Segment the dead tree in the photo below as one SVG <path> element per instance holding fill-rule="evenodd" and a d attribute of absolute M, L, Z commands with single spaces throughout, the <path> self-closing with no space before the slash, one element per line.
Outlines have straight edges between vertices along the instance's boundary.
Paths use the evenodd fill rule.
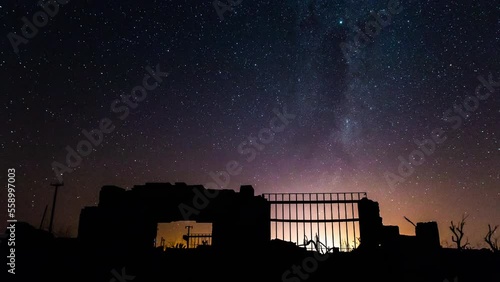
<path fill-rule="evenodd" d="M 489 246 L 492 250 L 493 252 L 497 252 L 499 251 L 498 238 L 492 238 L 493 234 L 494 234 L 498 227 L 498 225 L 496 226 L 492 229 L 490 224 L 488 224 L 488 232 L 485 237 L 484 239 L 485 241 Z"/>
<path fill-rule="evenodd" d="M 462 242 L 464 234 L 464 226 L 466 222 L 467 216 L 463 215 L 461 220 L 456 226 L 452 220 L 451 223 L 449 227 L 453 234 L 452 236 L 452 240 L 456 245 L 459 250 L 463 249 L 467 246 L 469 245 L 468 238 L 464 245 Z"/>
<path fill-rule="evenodd" d="M 452 240 L 456 245 L 458 250 L 462 250 L 463 249 L 469 245 L 468 239 L 467 238 L 465 244 L 462 244 L 462 240 L 464 235 L 464 226 L 466 222 L 467 216 L 463 215 L 461 220 L 456 226 L 453 221 L 451 221 L 451 225 L 449 227 L 453 234 L 452 236 Z"/>

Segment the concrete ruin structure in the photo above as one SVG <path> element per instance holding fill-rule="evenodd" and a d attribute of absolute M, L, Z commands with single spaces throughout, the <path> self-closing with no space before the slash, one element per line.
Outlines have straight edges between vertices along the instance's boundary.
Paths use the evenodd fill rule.
<path fill-rule="evenodd" d="M 250 248 L 267 244 L 274 238 L 299 244 L 302 237 L 307 234 L 306 229 L 309 223 L 311 234 L 320 235 L 321 240 L 330 241 L 331 250 L 338 249 L 340 240 L 335 238 L 336 234 L 343 236 L 341 229 L 348 233 L 354 233 L 354 238 L 359 240 L 358 250 L 411 248 L 420 249 L 433 249 L 440 248 L 439 232 L 436 222 L 416 223 L 416 236 L 400 235 L 398 226 L 383 226 L 378 203 L 367 198 L 366 193 L 281 193 L 277 196 L 263 195 L 254 195 L 254 188 L 249 185 L 241 186 L 239 192 L 227 189 L 219 190 L 207 189 L 201 185 L 188 185 L 184 183 L 147 183 L 128 190 L 115 186 L 103 186 L 100 192 L 98 205 L 82 208 L 77 238 L 84 243 L 98 244 L 102 247 L 118 248 L 122 246 L 138 250 L 152 248 L 157 234 L 157 224 L 189 220 L 201 223 L 212 223 L 211 249 L 230 250 L 242 246 Z"/>
<path fill-rule="evenodd" d="M 178 221 L 192 220 L 201 223 L 212 223 L 212 247 L 222 249 L 229 249 L 244 242 L 246 246 L 257 245 L 268 242 L 270 237 L 270 217 L 269 204 L 263 197 L 254 195 L 254 189 L 250 186 L 242 186 L 239 193 L 232 190 L 216 190 L 206 189 L 201 185 L 187 185 L 183 183 L 147 183 L 143 185 L 138 185 L 129 190 L 114 186 L 103 186 L 100 192 L 98 207 L 86 207 L 81 211 L 78 238 L 85 242 L 99 242 L 104 246 L 124 246 L 141 249 L 151 247 L 156 237 L 157 224 Z"/>
<path fill-rule="evenodd" d="M 362 248 L 369 249 L 383 248 L 384 249 L 403 249 L 426 250 L 434 250 L 440 248 L 440 242 L 437 222 L 420 222 L 416 224 L 415 232 L 416 236 L 400 235 L 398 226 L 389 226 L 383 225 L 378 203 L 365 198 L 359 202 L 360 228 L 361 234 L 360 239 Z"/>

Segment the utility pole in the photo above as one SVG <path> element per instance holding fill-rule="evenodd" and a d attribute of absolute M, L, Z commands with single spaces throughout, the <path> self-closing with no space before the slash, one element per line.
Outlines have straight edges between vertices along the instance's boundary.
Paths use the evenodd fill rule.
<path fill-rule="evenodd" d="M 51 216 L 49 226 L 49 233 L 53 234 L 52 233 L 53 221 L 54 217 L 56 204 L 58 189 L 60 186 L 64 186 L 64 183 L 63 182 L 59 183 L 52 183 L 49 185 L 55 187 L 53 200 L 52 207 Z"/>
<path fill-rule="evenodd" d="M 186 242 L 187 240 L 187 249 L 189 249 L 190 235 L 190 230 L 194 227 L 192 226 L 186 226 L 184 227 L 188 229 L 187 238 Z"/>

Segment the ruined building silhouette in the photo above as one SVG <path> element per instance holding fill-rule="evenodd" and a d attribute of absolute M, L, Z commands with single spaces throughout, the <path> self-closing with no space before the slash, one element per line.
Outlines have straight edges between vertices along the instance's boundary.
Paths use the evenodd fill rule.
<path fill-rule="evenodd" d="M 187 185 L 183 183 L 146 183 L 127 190 L 116 186 L 102 186 L 97 206 L 84 207 L 81 211 L 77 238 L 61 238 L 25 223 L 17 222 L 16 237 L 16 271 L 21 281 L 45 280 L 58 281 L 132 281 L 136 282 L 164 280 L 187 281 L 325 281 L 406 281 L 410 282 L 427 281 L 431 282 L 456 281 L 497 281 L 499 277 L 500 254 L 485 250 L 459 250 L 440 247 L 437 222 L 415 223 L 415 236 L 400 235 L 398 226 L 388 226 L 383 224 L 378 203 L 369 199 L 365 192 L 323 193 L 276 193 L 255 195 L 252 186 L 242 185 L 239 191 L 207 189 L 200 185 Z M 186 220 L 212 224 L 212 234 L 193 234 L 190 228 L 181 227 L 186 243 L 164 249 L 165 241 L 156 242 L 158 223 L 187 222 Z M 1 240 L 0 251 L 5 252 L 9 247 L 6 240 Z M 470 265 L 482 265 L 480 272 Z M 0 258 L 2 265 L 6 265 L 5 256 Z"/>
<path fill-rule="evenodd" d="M 136 250 L 151 248 L 156 237 L 157 224 L 185 220 L 189 219 L 201 223 L 212 223 L 211 245 L 214 249 L 229 250 L 244 242 L 246 247 L 251 248 L 267 244 L 271 239 L 272 220 L 276 222 L 276 227 L 273 232 L 276 238 L 282 230 L 285 241 L 299 241 L 299 227 L 306 223 L 317 226 L 321 235 L 320 224 L 329 224 L 333 232 L 325 231 L 322 238 L 335 236 L 334 221 L 346 231 L 344 237 L 348 236 L 347 231 L 349 226 L 347 222 L 359 222 L 360 251 L 381 248 L 435 249 L 440 247 L 437 222 L 420 223 L 416 224 L 416 236 L 408 236 L 400 235 L 398 226 L 384 226 L 380 217 L 379 204 L 365 197 L 352 196 L 346 199 L 346 195 L 335 198 L 322 193 L 323 198 L 310 192 L 301 198 L 299 194 L 282 194 L 274 199 L 269 195 L 254 195 L 254 188 L 249 185 L 241 186 L 240 191 L 207 189 L 201 185 L 187 185 L 183 183 L 148 183 L 144 185 L 138 185 L 129 190 L 114 186 L 105 186 L 101 188 L 98 206 L 82 208 L 80 219 L 78 237 L 83 243 L 98 244 L 104 248 L 118 248 L 123 245 Z M 338 205 L 357 204 L 357 212 L 352 205 L 352 216 L 348 218 L 347 208 L 343 218 L 337 219 L 315 216 L 313 210 L 308 217 L 303 210 L 300 217 L 293 218 L 293 208 L 298 216 L 301 205 L 315 208 L 319 213 L 322 205 Z M 273 213 L 278 214 L 279 208 L 272 210 L 272 204 L 287 205 L 289 219 L 279 219 L 272 217 Z M 288 224 L 278 227 L 277 222 L 284 222 Z M 346 222 L 345 228 L 339 222 Z M 350 229 L 356 233 L 357 227 Z M 288 214 L 283 212 L 282 217 Z M 292 235 L 292 230 L 297 236 Z"/>

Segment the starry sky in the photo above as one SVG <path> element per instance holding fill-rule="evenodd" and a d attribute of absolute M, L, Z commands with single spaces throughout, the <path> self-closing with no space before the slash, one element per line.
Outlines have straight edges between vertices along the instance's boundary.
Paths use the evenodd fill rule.
<path fill-rule="evenodd" d="M 257 194 L 272 192 L 329 192 L 362 191 L 380 204 L 384 225 L 399 225 L 402 234 L 413 234 L 413 228 L 402 216 L 415 222 L 436 220 L 440 226 L 441 240 L 450 242 L 449 222 L 468 214 L 466 233 L 473 247 L 483 247 L 482 238 L 487 231 L 487 224 L 500 224 L 500 162 L 499 89 L 461 119 L 460 124 L 442 119 L 444 113 L 467 100 L 479 84 L 478 75 L 499 82 L 500 6 L 494 1 L 401 1 L 399 14 L 392 14 L 390 24 L 383 27 L 351 56 L 343 55 L 341 43 L 353 43 L 358 31 L 376 19 L 371 12 L 389 13 L 389 1 L 353 0 L 233 1 L 234 5 L 220 16 L 212 1 L 124 1 L 70 0 L 25 44 L 20 42 L 17 54 L 7 36 L 12 32 L 22 36 L 23 16 L 32 21 L 34 13 L 43 9 L 34 2 L 7 0 L 0 4 L 0 27 L 3 38 L 0 42 L 0 76 L 2 83 L 1 140 L 3 180 L 8 167 L 16 168 L 17 217 L 38 227 L 46 204 L 50 207 L 55 177 L 52 167 L 54 161 L 65 163 L 66 146 L 74 147 L 85 138 L 81 131 L 98 128 L 100 119 L 109 118 L 115 127 L 71 173 L 63 174 L 65 186 L 60 189 L 54 230 L 76 236 L 80 209 L 97 203 L 100 186 L 110 184 L 127 188 L 147 182 L 185 182 L 189 184 L 204 184 L 211 181 L 210 173 L 224 170 L 227 163 L 234 160 L 242 165 L 241 173 L 230 178 L 228 188 L 238 190 L 241 184 L 253 184 Z M 157 67 L 170 74 L 122 120 L 109 106 L 142 82 L 147 66 Z M 418 147 L 414 140 L 429 139 L 436 128 L 441 128 L 446 139 L 402 182 L 392 186 L 386 180 L 387 172 L 398 174 L 399 156 L 406 159 Z M 271 120 L 284 108 L 294 118 L 265 145 L 260 146 L 252 160 L 237 148 L 269 126 Z M 0 227 L 4 231 L 7 215 L 1 210 Z M 3 189 L 0 200 L 1 206 L 6 206 L 6 193 Z"/>

